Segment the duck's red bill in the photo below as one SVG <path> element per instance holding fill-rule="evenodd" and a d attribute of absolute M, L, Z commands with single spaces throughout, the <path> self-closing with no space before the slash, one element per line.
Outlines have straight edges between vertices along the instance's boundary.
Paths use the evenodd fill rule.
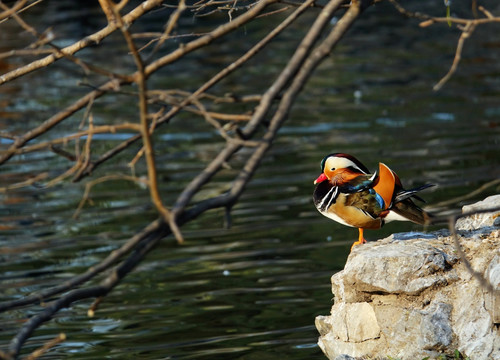
<path fill-rule="evenodd" d="M 314 184 L 317 184 L 322 182 L 328 179 L 326 175 L 323 172 L 314 182 Z"/>

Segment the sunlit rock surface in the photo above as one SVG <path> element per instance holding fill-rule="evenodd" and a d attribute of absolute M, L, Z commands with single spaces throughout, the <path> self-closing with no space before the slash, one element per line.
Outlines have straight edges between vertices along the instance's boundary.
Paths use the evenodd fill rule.
<path fill-rule="evenodd" d="M 389 358 L 410 359 L 435 358 L 442 354 L 453 354 L 456 349 L 473 360 L 490 359 L 500 359 L 500 292 L 492 293 L 483 288 L 465 267 L 447 231 L 441 231 L 430 234 L 410 233 L 393 235 L 383 240 L 356 247 L 349 256 L 344 270 L 332 276 L 332 291 L 334 295 L 334 303 L 330 316 L 317 316 L 316 326 L 320 334 L 319 345 L 327 357 L 332 360 Z M 500 211 L 459 220 L 457 226 L 461 245 L 472 267 L 489 281 L 496 289 L 500 289 Z M 488 198 L 476 204 L 464 207 L 463 212 L 500 206 L 500 195 Z"/>

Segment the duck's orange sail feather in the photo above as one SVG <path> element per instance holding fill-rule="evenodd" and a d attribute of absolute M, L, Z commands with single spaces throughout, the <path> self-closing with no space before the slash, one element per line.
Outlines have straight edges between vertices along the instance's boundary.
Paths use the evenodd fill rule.
<path fill-rule="evenodd" d="M 385 209 L 389 208 L 391 204 L 393 197 L 394 192 L 397 178 L 394 172 L 388 167 L 384 163 L 379 163 L 379 171 L 378 178 L 376 181 L 376 185 L 372 188 L 383 198 L 385 205 Z"/>

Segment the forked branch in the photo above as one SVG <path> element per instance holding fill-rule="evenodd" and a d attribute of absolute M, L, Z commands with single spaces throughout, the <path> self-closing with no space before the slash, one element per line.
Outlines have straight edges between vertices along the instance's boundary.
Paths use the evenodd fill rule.
<path fill-rule="evenodd" d="M 436 24 L 441 24 L 445 23 L 450 25 L 453 24 L 462 32 L 458 40 L 455 53 L 454 59 L 446 75 L 437 83 L 433 86 L 433 90 L 438 91 L 446 84 L 456 71 L 461 60 L 465 40 L 471 37 L 475 29 L 479 26 L 486 24 L 500 22 L 500 16 L 495 16 L 483 6 L 479 6 L 478 9 L 484 14 L 484 18 L 474 18 L 470 19 L 451 17 L 435 17 L 419 12 L 412 12 L 406 9 L 396 0 L 388 0 L 400 13 L 408 17 L 422 20 L 419 25 L 421 27 L 427 27 Z"/>

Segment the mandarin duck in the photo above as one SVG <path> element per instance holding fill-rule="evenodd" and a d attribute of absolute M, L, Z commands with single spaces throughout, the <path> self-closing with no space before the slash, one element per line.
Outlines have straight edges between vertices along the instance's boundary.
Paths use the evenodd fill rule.
<path fill-rule="evenodd" d="M 379 170 L 373 174 L 358 160 L 353 156 L 342 153 L 335 153 L 326 156 L 321 163 L 322 174 L 313 182 L 316 186 L 313 195 L 314 204 L 321 214 L 344 225 L 359 228 L 359 239 L 352 245 L 351 250 L 357 245 L 366 243 L 363 233 L 364 229 L 379 229 L 387 222 L 395 220 L 408 221 L 423 225 L 430 224 L 432 215 L 415 205 L 411 198 L 423 201 L 416 193 L 433 185 L 427 184 L 408 190 L 404 190 L 398 175 L 383 163 L 379 163 Z"/>

